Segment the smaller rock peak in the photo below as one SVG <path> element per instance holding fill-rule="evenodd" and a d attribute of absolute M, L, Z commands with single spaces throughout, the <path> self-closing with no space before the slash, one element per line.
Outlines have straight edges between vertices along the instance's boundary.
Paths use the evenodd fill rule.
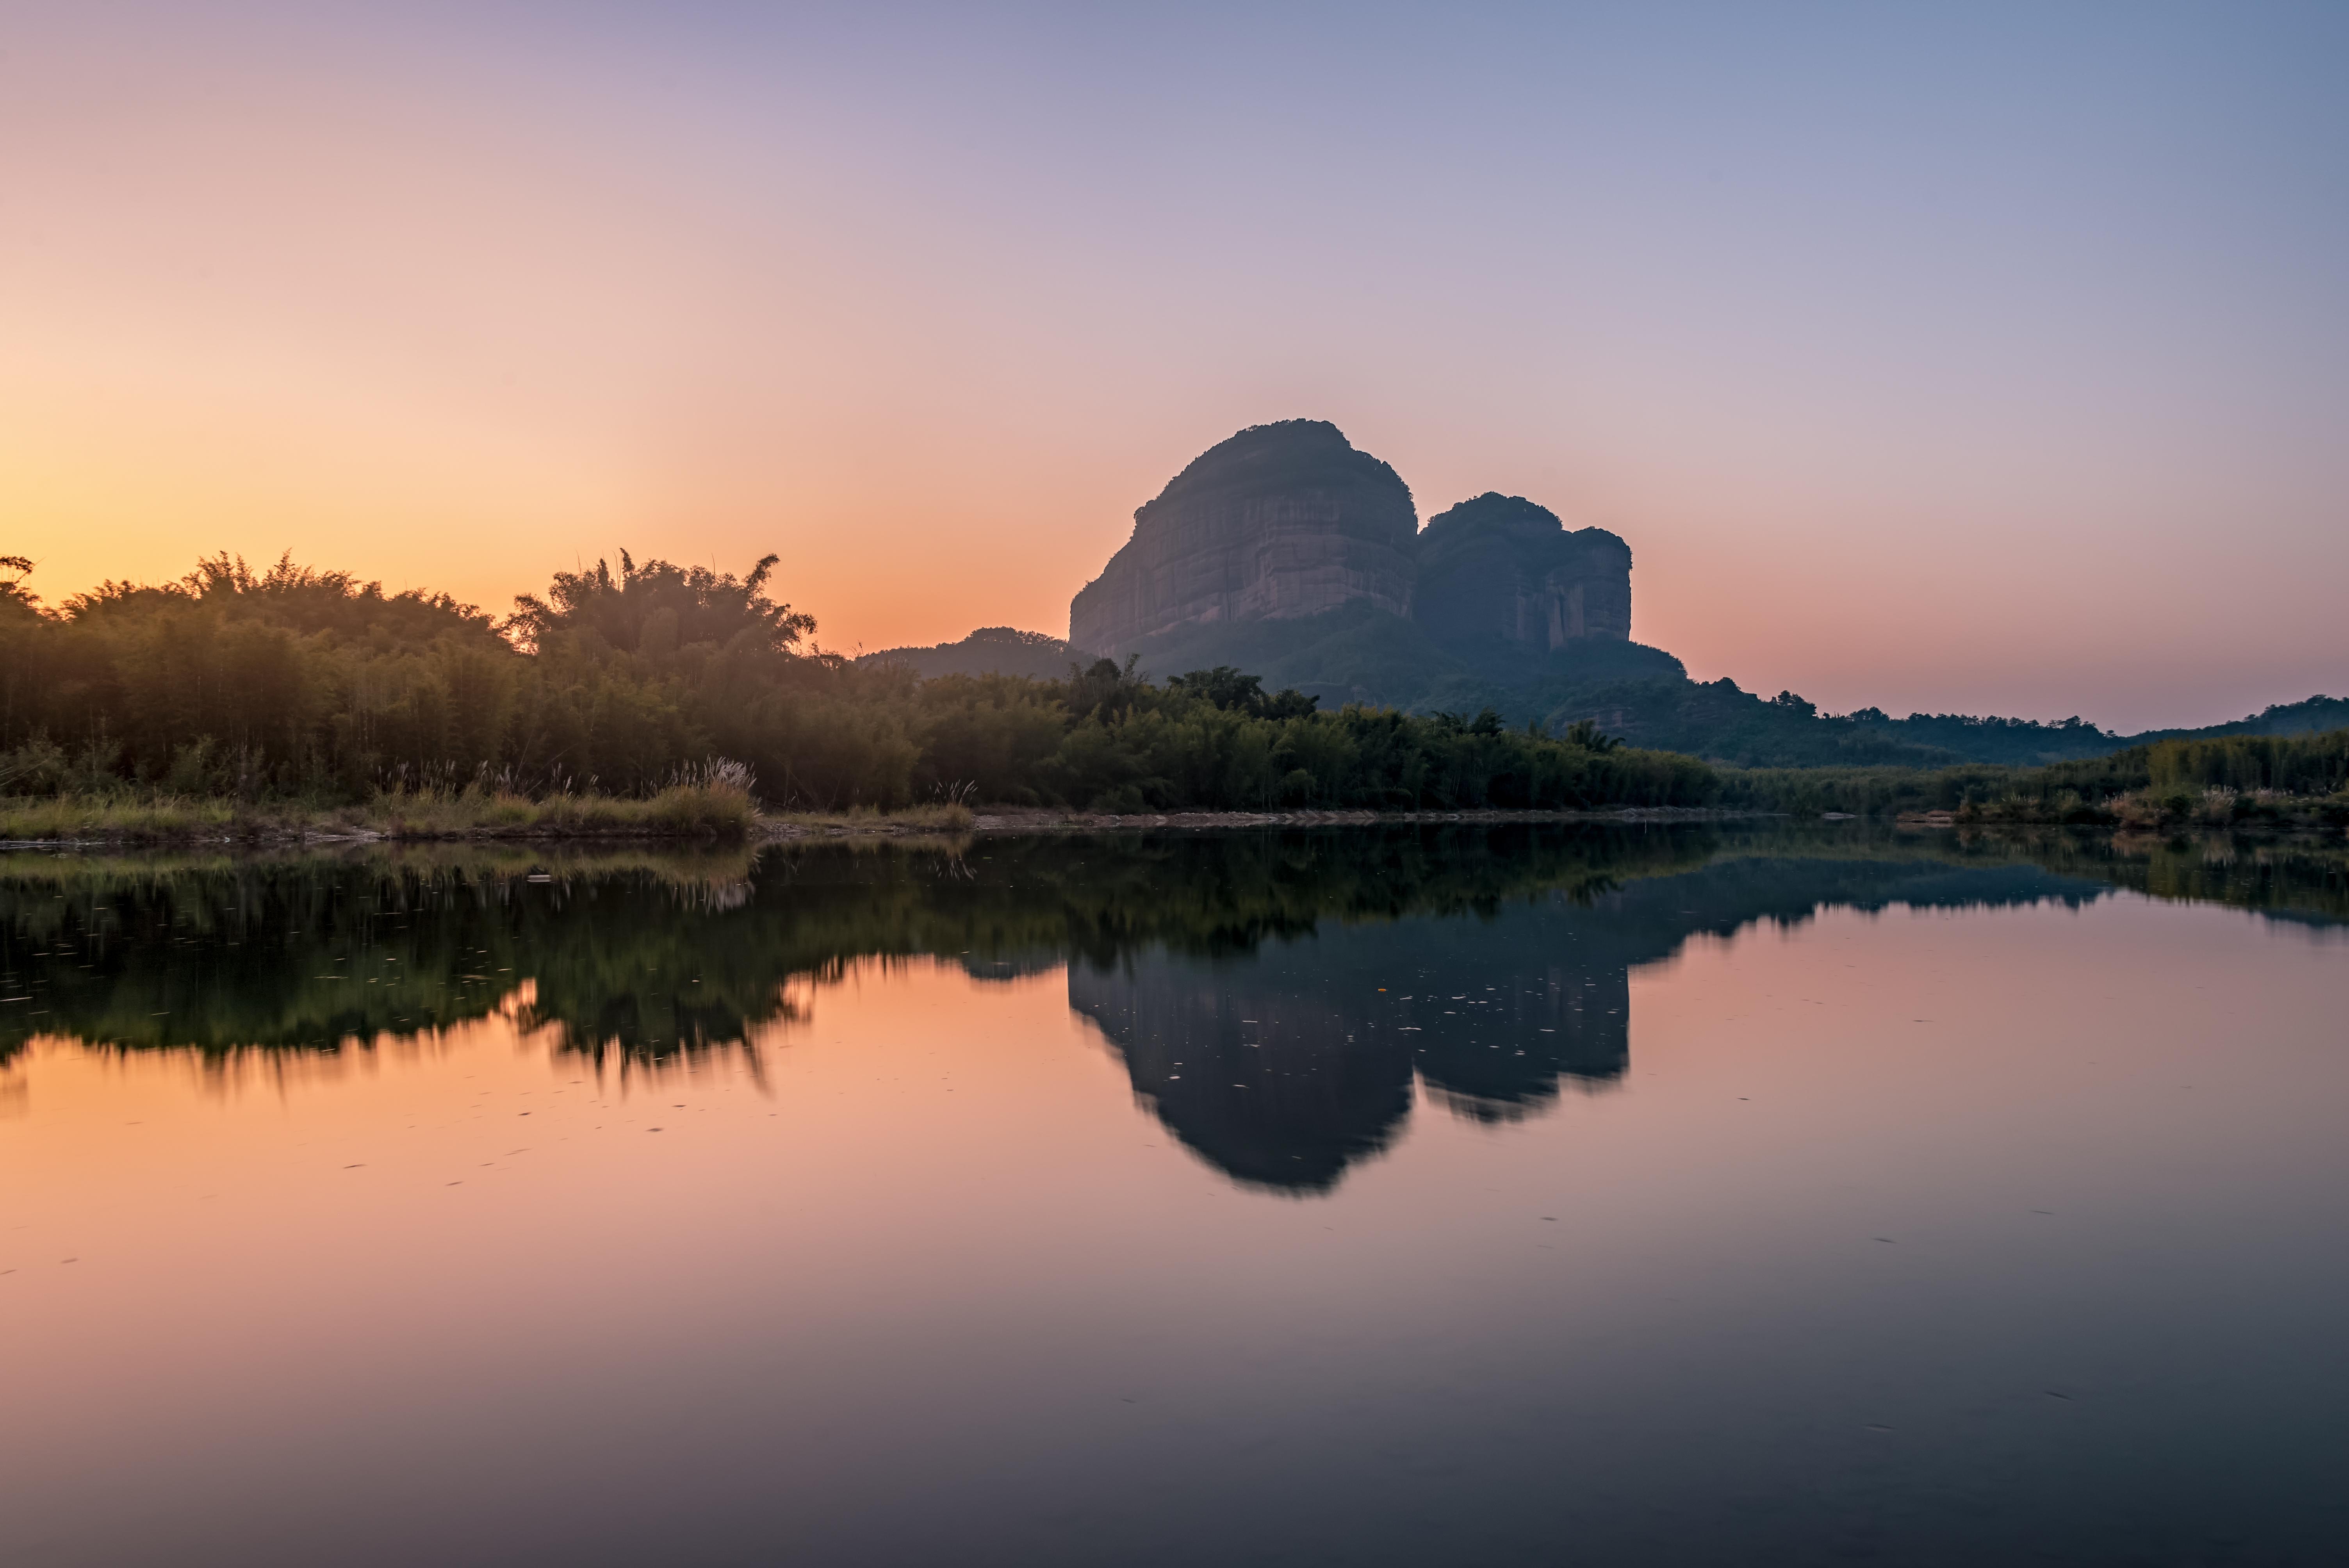
<path fill-rule="evenodd" d="M 1461 502 L 1431 519 L 1424 532 L 1432 537 L 1441 530 L 1444 534 L 1497 532 L 1524 535 L 1554 535 L 1566 531 L 1561 520 L 1551 511 L 1525 498 L 1489 491 Z"/>

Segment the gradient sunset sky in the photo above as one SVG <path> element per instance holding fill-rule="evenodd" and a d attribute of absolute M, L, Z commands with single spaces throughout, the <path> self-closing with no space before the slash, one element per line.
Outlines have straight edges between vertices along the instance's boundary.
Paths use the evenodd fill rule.
<path fill-rule="evenodd" d="M 767 550 L 828 647 L 930 643 L 999 623 L 1064 634 L 1069 599 L 1128 534 L 1132 511 L 1203 448 L 1253 422 L 1321 417 L 1399 469 L 1425 517 L 1484 490 L 1526 495 L 1633 545 L 1635 636 L 1766 695 L 1786 686 L 1826 706 L 2084 717 L 2122 727 L 2211 722 L 2349 682 L 2349 6 L 2290 5 L 953 7 L 411 3 L 0 6 L 0 552 L 31 554 L 50 603 L 105 578 L 174 576 L 211 550 L 296 558 L 502 607 L 553 571 L 620 549 L 740 570 Z"/>

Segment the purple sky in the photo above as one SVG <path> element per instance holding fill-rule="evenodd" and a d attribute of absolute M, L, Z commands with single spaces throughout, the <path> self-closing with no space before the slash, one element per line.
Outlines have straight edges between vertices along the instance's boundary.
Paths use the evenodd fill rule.
<path fill-rule="evenodd" d="M 2349 684 L 2349 9 L 2333 6 L 910 7 L 8 5 L 0 57 L 0 552 L 31 553 L 52 601 L 105 577 L 171 575 L 211 549 L 297 556 L 499 604 L 582 555 L 631 550 L 738 566 L 771 548 L 828 645 L 879 647 L 1006 622 L 1055 632 L 1142 502 L 1195 452 L 1247 423 L 1324 417 L 1404 474 L 1425 517 L 1478 490 L 1522 493 L 1632 542 L 1637 636 L 1765 694 L 1789 686 L 1826 706 L 2083 716 L 2122 727 L 2210 721 Z"/>

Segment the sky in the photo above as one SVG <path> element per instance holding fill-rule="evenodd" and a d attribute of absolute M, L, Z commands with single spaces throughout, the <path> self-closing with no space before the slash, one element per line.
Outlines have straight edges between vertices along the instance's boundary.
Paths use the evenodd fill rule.
<path fill-rule="evenodd" d="M 1483 490 L 1525 495 L 1632 545 L 1635 634 L 1712 677 L 1849 707 L 2085 717 L 2122 728 L 2211 722 L 2349 683 L 2349 7 L 2287 5 L 787 6 L 747 4 L 51 5 L 0 0 L 0 553 L 29 554 L 50 603 L 109 578 L 165 579 L 214 550 L 328 565 L 502 609 L 557 571 L 621 551 L 739 571 L 771 550 L 781 591 L 842 651 L 941 641 L 1003 623 L 1064 634 L 1069 600 L 1129 533 L 1133 513 L 1196 452 L 1250 423 L 1325 418 L 1402 473 L 1424 518 Z"/>

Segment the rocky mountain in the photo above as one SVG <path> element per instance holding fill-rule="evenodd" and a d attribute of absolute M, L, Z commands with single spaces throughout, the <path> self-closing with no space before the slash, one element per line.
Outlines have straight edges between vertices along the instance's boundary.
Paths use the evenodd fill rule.
<path fill-rule="evenodd" d="M 1132 536 L 1071 603 L 1067 659 L 1139 656 L 1143 674 L 1159 678 L 1226 665 L 1261 677 L 1268 689 L 1294 687 L 1330 707 L 1351 703 L 1471 715 L 1489 706 L 1510 726 L 1534 721 L 1554 731 L 1586 718 L 1630 742 L 1744 766 L 1945 766 L 1962 761 L 2025 766 L 2102 755 L 2168 734 L 2284 734 L 2349 723 L 2349 701 L 2317 696 L 2206 731 L 2164 731 L 2123 738 L 2075 718 L 2054 722 L 1916 713 L 1900 719 L 1872 707 L 1834 717 L 1789 690 L 1767 698 L 1724 677 L 1699 684 L 1671 654 L 1631 641 L 1630 547 L 1604 529 L 1568 530 L 1557 515 L 1531 500 L 1485 492 L 1439 513 L 1419 530 L 1411 490 L 1395 471 L 1324 421 L 1289 420 L 1245 429 L 1196 458 L 1136 515 Z M 915 650 L 943 667 L 1011 667 L 999 649 Z"/>
<path fill-rule="evenodd" d="M 1071 603 L 1070 644 L 1095 656 L 1229 645 L 1235 656 L 1262 655 L 1266 637 L 1241 629 L 1273 623 L 1317 623 L 1310 631 L 1272 628 L 1271 644 L 1320 641 L 1359 624 L 1389 647 L 1371 664 L 1402 662 L 1425 674 L 1461 660 L 1463 669 L 1505 667 L 1591 642 L 1629 643 L 1630 550 L 1620 538 L 1595 527 L 1569 532 L 1554 512 L 1523 498 L 1485 493 L 1449 509 L 1420 531 L 1410 490 L 1389 465 L 1353 448 L 1333 424 L 1295 419 L 1249 428 L 1202 453 L 1137 513 L 1131 539 Z M 1327 647 L 1319 662 L 1331 696 L 1354 696 L 1363 672 L 1361 651 Z"/>
<path fill-rule="evenodd" d="M 1070 645 L 1086 657 L 1139 655 L 1160 676 L 1227 663 L 1334 703 L 1362 702 L 1413 708 L 1485 706 L 1547 712 L 1526 686 L 1683 677 L 1671 655 L 1630 643 L 1630 549 L 1604 529 L 1567 530 L 1556 514 L 1528 500 L 1487 492 L 1442 512 L 1422 531 L 1409 488 L 1389 465 L 1355 449 L 1331 423 L 1292 419 L 1248 428 L 1201 454 L 1136 514 L 1132 536 L 1071 603 Z"/>
<path fill-rule="evenodd" d="M 1401 617 L 1411 609 L 1416 515 L 1410 490 L 1389 465 L 1353 448 L 1331 423 L 1299 419 L 1250 428 L 1212 448 L 1184 469 L 1156 498 L 1136 511 L 1132 537 L 1071 603 L 1070 642 L 1091 653 L 1113 655 L 1148 637 L 1190 624 L 1237 623 L 1309 616 L 1361 601 Z"/>

